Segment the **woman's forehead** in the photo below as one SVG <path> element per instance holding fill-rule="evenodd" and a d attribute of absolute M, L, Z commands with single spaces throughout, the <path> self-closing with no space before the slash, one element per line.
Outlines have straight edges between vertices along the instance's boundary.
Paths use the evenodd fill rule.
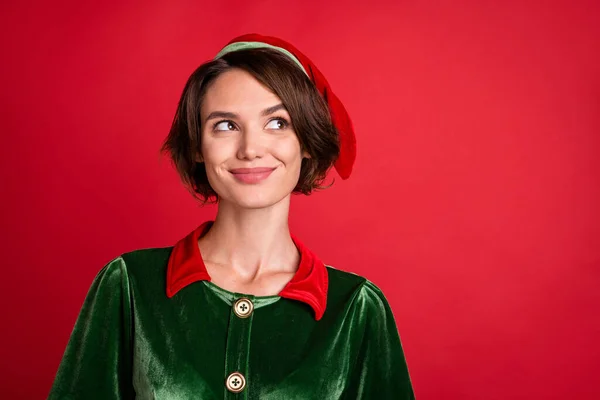
<path fill-rule="evenodd" d="M 268 107 L 272 107 L 282 102 L 278 96 L 261 83 L 248 72 L 238 69 L 233 69 L 219 75 L 210 85 L 207 89 L 202 104 L 202 113 L 209 113 L 215 111 L 238 111 L 231 110 L 234 108 L 239 111 L 261 111 Z"/>

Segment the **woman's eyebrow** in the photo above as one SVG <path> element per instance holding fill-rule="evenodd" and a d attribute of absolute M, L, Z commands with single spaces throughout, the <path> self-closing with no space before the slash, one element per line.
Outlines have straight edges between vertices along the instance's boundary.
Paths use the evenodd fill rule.
<path fill-rule="evenodd" d="M 261 116 L 267 116 L 276 112 L 277 111 L 281 110 L 285 110 L 287 111 L 285 107 L 282 103 L 276 105 L 265 109 L 261 112 Z"/>
<path fill-rule="evenodd" d="M 236 119 L 238 116 L 237 114 L 230 112 L 218 111 L 214 111 L 209 114 L 205 121 L 207 121 L 211 119 L 222 118 Z"/>

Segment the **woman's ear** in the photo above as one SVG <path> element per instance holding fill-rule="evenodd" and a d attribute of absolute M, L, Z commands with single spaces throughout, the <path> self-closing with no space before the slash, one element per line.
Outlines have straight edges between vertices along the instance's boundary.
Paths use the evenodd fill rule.
<path fill-rule="evenodd" d="M 303 151 L 302 154 L 302 158 L 306 158 L 308 159 L 312 158 L 308 152 L 307 151 Z"/>
<path fill-rule="evenodd" d="M 197 153 L 195 159 L 195 160 L 197 163 L 201 163 L 203 162 L 203 158 L 201 154 L 199 153 Z"/>

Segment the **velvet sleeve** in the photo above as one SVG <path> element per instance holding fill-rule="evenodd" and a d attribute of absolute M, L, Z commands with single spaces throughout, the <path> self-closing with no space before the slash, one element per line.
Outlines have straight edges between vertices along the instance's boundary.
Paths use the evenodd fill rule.
<path fill-rule="evenodd" d="M 360 308 L 361 322 L 360 326 L 363 331 L 362 338 L 346 398 L 351 399 L 383 399 L 406 400 L 415 398 L 405 357 L 393 313 L 382 291 L 374 284 L 367 280 L 363 285 L 356 299 L 356 306 Z"/>
<path fill-rule="evenodd" d="M 97 274 L 87 295 L 71 335 L 49 395 L 49 399 L 134 399 L 134 392 L 132 386 L 131 323 L 131 310 L 129 281 L 124 261 L 120 257 L 111 261 Z"/>

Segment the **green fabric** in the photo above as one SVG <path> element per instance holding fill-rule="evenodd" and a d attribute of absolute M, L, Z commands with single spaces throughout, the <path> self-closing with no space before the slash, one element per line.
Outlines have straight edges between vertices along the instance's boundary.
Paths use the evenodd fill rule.
<path fill-rule="evenodd" d="M 415 399 L 393 314 L 382 292 L 371 282 L 357 275 L 328 267 L 329 287 L 326 312 L 321 320 L 315 321 L 312 309 L 304 303 L 276 296 L 261 297 L 229 292 L 209 282 L 196 282 L 184 288 L 170 299 L 165 295 L 167 261 L 172 247 L 140 250 L 125 254 L 107 264 L 97 275 L 82 307 L 50 393 L 49 399 L 262 399 Z M 225 386 L 226 376 L 235 371 L 242 373 L 246 380 L 246 386 L 241 393 L 231 393 Z M 232 303 L 241 297 L 247 297 L 254 303 L 254 311 L 246 318 L 240 318 L 233 312 Z"/>
<path fill-rule="evenodd" d="M 303 65 L 301 63 L 293 54 L 286 49 L 265 43 L 259 42 L 235 42 L 224 47 L 214 58 L 217 59 L 228 53 L 232 52 L 246 49 L 267 48 L 273 49 L 281 52 L 286 55 L 299 66 L 302 71 L 308 76 L 309 76 Z"/>

